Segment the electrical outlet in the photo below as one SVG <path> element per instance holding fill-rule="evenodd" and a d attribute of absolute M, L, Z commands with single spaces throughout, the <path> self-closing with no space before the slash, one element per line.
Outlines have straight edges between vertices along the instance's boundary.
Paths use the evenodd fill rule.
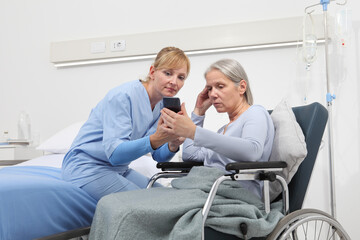
<path fill-rule="evenodd" d="M 126 41 L 124 40 L 118 40 L 116 41 L 112 41 L 110 44 L 110 50 L 113 51 L 124 51 L 126 47 Z"/>

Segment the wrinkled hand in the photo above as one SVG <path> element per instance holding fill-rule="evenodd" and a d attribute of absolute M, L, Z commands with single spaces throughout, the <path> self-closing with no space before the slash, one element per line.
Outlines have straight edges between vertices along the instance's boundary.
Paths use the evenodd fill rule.
<path fill-rule="evenodd" d="M 170 134 L 173 134 L 179 136 L 179 137 L 195 139 L 194 138 L 196 127 L 196 126 L 189 117 L 186 112 L 185 105 L 183 102 L 181 106 L 181 110 L 178 114 L 170 110 L 165 108 L 161 110 L 161 115 L 163 119 L 164 123 L 167 127 L 165 130 L 166 131 Z"/>
<path fill-rule="evenodd" d="M 208 94 L 208 89 L 205 87 L 198 95 L 194 111 L 194 113 L 200 116 L 206 115 L 205 114 L 205 113 L 209 108 L 212 104 Z"/>
<path fill-rule="evenodd" d="M 186 138 L 182 137 L 179 137 L 175 139 L 176 140 L 171 141 L 168 143 L 169 149 L 170 151 L 175 152 L 177 151 L 180 145 L 184 142 Z"/>

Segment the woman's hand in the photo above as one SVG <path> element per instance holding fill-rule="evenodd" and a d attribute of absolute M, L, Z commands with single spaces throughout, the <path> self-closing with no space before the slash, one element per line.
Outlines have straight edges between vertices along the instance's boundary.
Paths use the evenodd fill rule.
<path fill-rule="evenodd" d="M 205 87 L 198 95 L 195 107 L 194 112 L 196 115 L 201 116 L 205 115 L 205 113 L 212 104 L 208 94 L 208 89 Z"/>
<path fill-rule="evenodd" d="M 167 130 L 168 127 L 167 126 L 164 122 L 163 117 L 160 117 L 157 127 L 157 129 L 155 133 L 151 135 L 150 136 L 150 143 L 152 148 L 155 149 L 156 149 L 167 142 L 177 141 L 178 136 L 172 133 Z M 173 145 L 170 149 L 170 145 L 168 149 L 173 150 L 174 146 L 175 147 L 173 143 Z M 174 151 L 174 152 L 177 151 L 177 150 L 178 145 Z"/>
<path fill-rule="evenodd" d="M 161 115 L 163 119 L 164 123 L 167 127 L 165 130 L 170 134 L 173 134 L 179 136 L 179 137 L 195 139 L 194 138 L 196 127 L 196 126 L 189 117 L 186 112 L 185 105 L 183 102 L 181 106 L 181 110 L 178 114 L 168 109 L 164 108 L 161 111 Z"/>
<path fill-rule="evenodd" d="M 179 137 L 175 139 L 176 140 L 171 141 L 168 143 L 169 149 L 170 151 L 175 152 L 178 150 L 180 145 L 184 142 L 186 138 L 182 137 Z"/>

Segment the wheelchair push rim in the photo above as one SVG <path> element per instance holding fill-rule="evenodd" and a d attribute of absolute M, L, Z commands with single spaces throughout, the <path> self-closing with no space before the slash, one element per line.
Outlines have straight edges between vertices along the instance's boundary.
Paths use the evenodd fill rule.
<path fill-rule="evenodd" d="M 350 238 L 341 225 L 331 216 L 319 210 L 313 209 L 303 209 L 294 212 L 286 216 L 282 219 L 274 230 L 267 239 L 270 240 L 309 240 L 313 239 L 322 240 L 350 240 Z"/>

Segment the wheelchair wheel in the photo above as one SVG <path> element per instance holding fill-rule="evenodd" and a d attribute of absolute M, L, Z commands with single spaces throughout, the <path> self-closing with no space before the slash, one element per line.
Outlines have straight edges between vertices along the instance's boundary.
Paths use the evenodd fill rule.
<path fill-rule="evenodd" d="M 314 239 L 321 240 L 350 240 L 350 238 L 341 225 L 330 215 L 319 210 L 313 209 L 302 209 L 291 213 L 283 218 L 278 224 L 274 230 L 267 238 L 269 240 L 310 240 Z"/>

